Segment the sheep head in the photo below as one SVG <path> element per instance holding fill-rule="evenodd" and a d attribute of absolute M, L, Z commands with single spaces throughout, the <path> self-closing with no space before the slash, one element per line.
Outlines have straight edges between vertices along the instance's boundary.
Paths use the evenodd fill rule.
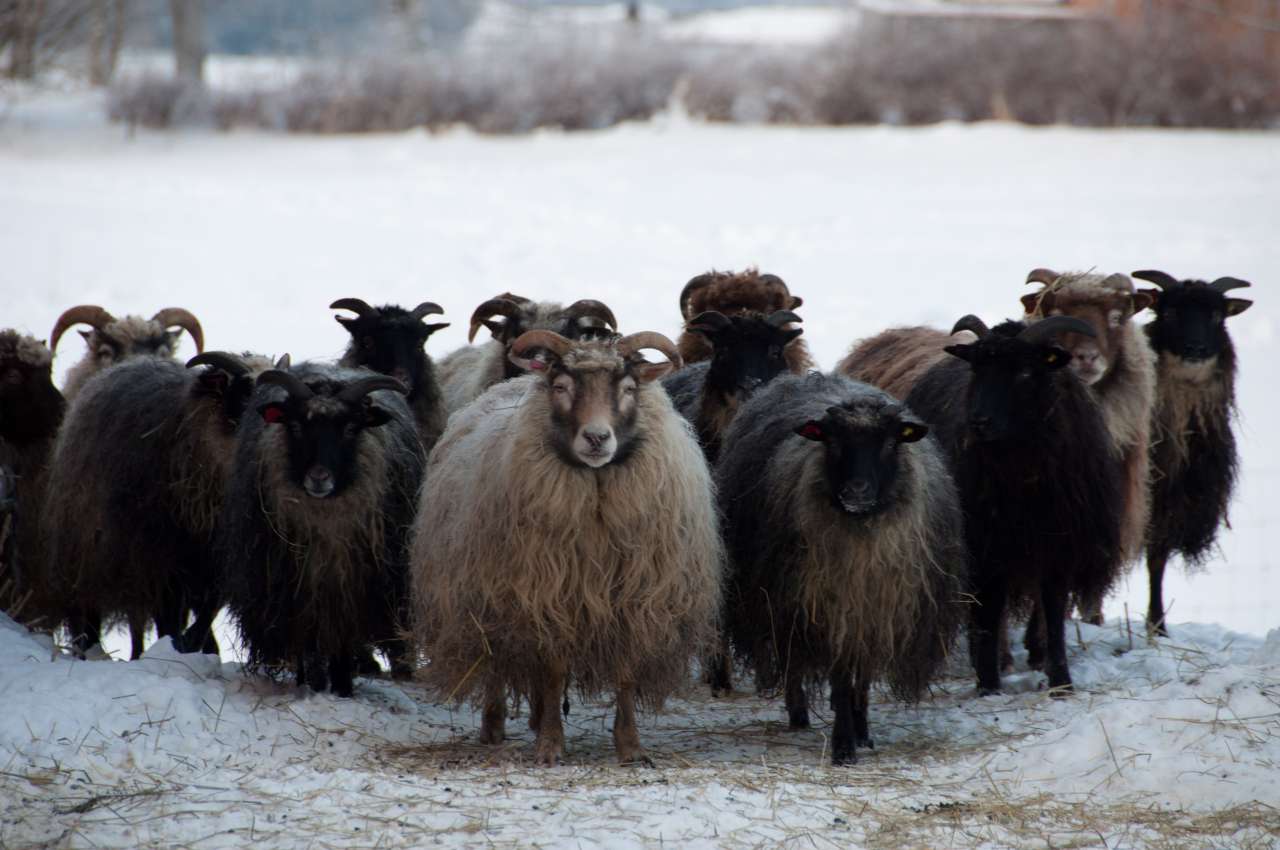
<path fill-rule="evenodd" d="M 794 313 L 783 309 L 766 316 L 755 314 L 728 316 L 716 311 L 703 312 L 688 321 L 685 330 L 703 335 L 710 343 L 713 350 L 707 379 L 708 385 L 728 396 L 746 395 L 789 369 L 784 353 L 785 347 L 804 332 L 801 328 L 791 327 L 802 320 Z"/>
<path fill-rule="evenodd" d="M 637 405 L 643 388 L 681 364 L 674 343 L 661 334 L 646 332 L 600 341 L 571 340 L 552 331 L 536 330 L 523 333 L 511 346 L 509 358 L 522 370 L 538 374 L 542 389 L 549 394 L 550 422 L 550 444 L 567 464 L 596 468 L 625 461 L 636 446 Z M 669 362 L 649 363 L 639 355 L 645 349 L 654 349 L 667 357 Z"/>
<path fill-rule="evenodd" d="M 50 336 L 49 350 L 55 351 L 62 336 L 69 328 L 86 323 L 92 330 L 80 332 L 86 343 L 88 354 L 102 368 L 135 356 L 172 357 L 176 351 L 178 339 L 184 330 L 191 335 L 198 353 L 203 351 L 204 341 L 201 325 L 193 314 L 183 308 L 163 308 L 148 320 L 135 315 L 117 319 L 102 307 L 95 305 L 79 305 L 64 312 L 57 320 Z"/>
<path fill-rule="evenodd" d="M 729 315 L 748 313 L 769 314 L 784 310 L 795 310 L 803 304 L 802 298 L 791 294 L 785 282 L 778 275 L 762 274 L 756 269 L 750 268 L 740 273 L 712 271 L 694 277 L 683 288 L 679 301 L 682 317 L 687 321 L 701 313 L 712 310 Z"/>
<path fill-rule="evenodd" d="M 1160 288 L 1144 291 L 1153 299 L 1155 318 L 1149 327 L 1151 342 L 1158 352 L 1167 353 L 1191 363 L 1205 363 L 1213 361 L 1228 345 L 1229 338 L 1225 323 L 1227 318 L 1244 312 L 1252 304 L 1251 300 L 1227 297 L 1226 293 L 1234 289 L 1250 287 L 1251 283 L 1232 277 L 1223 277 L 1211 282 L 1190 279 L 1181 281 L 1161 271 L 1143 270 L 1132 272 L 1134 277 L 1154 283 Z"/>
<path fill-rule="evenodd" d="M 283 369 L 271 369 L 261 373 L 256 380 L 257 387 L 270 386 L 280 388 L 257 406 L 267 428 L 281 428 L 287 449 L 290 482 L 314 499 L 340 496 L 359 476 L 359 447 L 365 431 L 385 425 L 393 415 L 369 395 L 377 390 L 389 390 L 405 394 L 408 389 L 394 378 L 384 375 L 371 375 L 348 381 L 333 380 L 322 375 L 300 374 Z"/>
<path fill-rule="evenodd" d="M 1086 321 L 1066 316 L 1054 316 L 1028 324 L 1008 320 L 991 329 L 975 316 L 970 315 L 958 320 L 952 331 L 969 330 L 978 336 L 976 343 L 945 346 L 946 352 L 967 362 L 972 371 L 968 392 L 967 421 L 969 434 L 979 442 L 1030 441 L 1035 439 L 1037 429 L 1048 415 L 1058 391 L 1053 375 L 1070 364 L 1071 354 L 1053 341 L 1065 332 L 1094 337 L 1095 331 Z"/>
<path fill-rule="evenodd" d="M 1039 267 L 1028 274 L 1026 283 L 1043 285 L 1039 291 L 1021 297 L 1028 318 L 1037 319 L 1053 316 L 1070 316 L 1088 323 L 1096 334 L 1092 337 L 1068 331 L 1058 335 L 1057 343 L 1072 355 L 1069 368 L 1087 385 L 1095 384 L 1112 372 L 1130 329 L 1130 322 L 1134 315 L 1152 304 L 1153 299 L 1147 292 L 1135 292 L 1131 279 L 1124 274 L 1060 273 Z"/>
<path fill-rule="evenodd" d="M 50 435 L 45 431 L 49 423 L 34 413 L 49 402 L 58 406 L 60 396 L 52 383 L 51 370 L 52 354 L 42 342 L 13 330 L 0 331 L 0 438 L 20 444 Z"/>
<path fill-rule="evenodd" d="M 409 311 L 393 304 L 375 308 L 358 298 L 344 298 L 333 302 L 329 308 L 351 310 L 356 317 L 334 316 L 335 320 L 351 334 L 351 341 L 343 362 L 394 377 L 407 387 L 410 395 L 420 388 L 426 376 L 427 362 L 424 347 L 431 334 L 448 327 L 450 323 L 426 323 L 425 316 L 443 315 L 443 309 L 435 303 L 425 301 Z"/>
<path fill-rule="evenodd" d="M 246 409 L 255 387 L 255 380 L 258 374 L 272 367 L 271 361 L 264 357 L 247 353 L 241 354 L 219 351 L 212 351 L 199 354 L 187 361 L 186 368 L 204 367 L 196 374 L 192 392 L 195 397 L 208 400 L 219 406 L 223 415 L 226 435 L 231 435 Z M 289 355 L 285 354 L 273 365 L 277 369 L 288 369 L 290 362 Z"/>

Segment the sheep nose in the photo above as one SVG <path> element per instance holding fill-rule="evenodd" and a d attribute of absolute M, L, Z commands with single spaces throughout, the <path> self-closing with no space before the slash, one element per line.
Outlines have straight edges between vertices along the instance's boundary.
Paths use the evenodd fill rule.
<path fill-rule="evenodd" d="M 583 436 L 592 449 L 598 450 L 612 437 L 611 431 L 607 430 L 600 430 L 584 429 Z"/>
<path fill-rule="evenodd" d="M 746 391 L 750 391 L 755 389 L 763 383 L 762 378 L 751 376 L 753 377 L 745 377 L 740 380 L 739 383 L 740 388 Z"/>
<path fill-rule="evenodd" d="M 979 436 L 983 436 L 989 433 L 992 427 L 992 421 L 990 417 L 986 416 L 973 416 L 970 423 L 972 431 Z"/>
<path fill-rule="evenodd" d="M 326 481 L 332 478 L 332 473 L 328 468 L 318 465 L 313 467 L 307 472 L 308 477 L 318 482 Z"/>
<path fill-rule="evenodd" d="M 864 479 L 856 479 L 846 483 L 844 489 L 846 494 L 853 497 L 864 497 L 869 494 L 872 488 L 870 482 Z"/>

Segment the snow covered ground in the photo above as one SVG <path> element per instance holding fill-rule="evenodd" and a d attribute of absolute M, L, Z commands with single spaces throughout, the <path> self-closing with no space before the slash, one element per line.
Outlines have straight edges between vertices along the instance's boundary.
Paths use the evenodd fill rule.
<path fill-rule="evenodd" d="M 600 133 L 491 138 L 460 132 L 359 137 L 129 133 L 103 124 L 94 96 L 27 97 L 0 111 L 0 322 L 45 335 L 64 306 L 93 301 L 121 313 L 181 304 L 202 317 L 210 347 L 332 358 L 345 342 L 325 305 L 337 297 L 444 304 L 454 326 L 432 338 L 433 355 L 462 344 L 471 308 L 505 289 L 554 299 L 603 298 L 630 330 L 676 332 L 678 288 L 696 272 L 755 264 L 783 276 L 804 299 L 806 338 L 828 368 L 855 339 L 895 323 L 949 324 L 968 311 L 990 320 L 1014 314 L 1031 267 L 1164 268 L 1176 274 L 1251 278 L 1256 307 L 1231 322 L 1240 352 L 1242 483 L 1220 554 L 1203 574 L 1168 578 L 1173 637 L 1152 648 L 1125 629 L 1125 604 L 1137 629 L 1147 593 L 1139 572 L 1106 607 L 1111 623 L 1071 641 L 1079 696 L 1055 702 L 1038 692 L 1039 674 L 1016 675 L 1009 695 L 976 700 L 962 669 L 919 709 L 878 702 L 871 718 L 880 749 L 847 771 L 822 766 L 823 726 L 801 736 L 786 733 L 780 706 L 747 697 L 711 702 L 696 688 L 660 716 L 642 719 L 641 735 L 657 754 L 657 771 L 612 767 L 606 706 L 575 706 L 566 768 L 526 769 L 528 735 L 496 755 L 472 745 L 473 715 L 434 705 L 416 689 L 367 680 L 349 702 L 241 678 L 234 667 L 157 648 L 141 663 L 72 662 L 10 626 L 0 626 L 0 846 L 239 846 L 254 838 L 279 846 L 523 845 L 824 846 L 1135 846 L 1271 846 L 1280 820 L 1280 631 L 1280 580 L 1270 533 L 1279 518 L 1280 461 L 1268 424 L 1279 410 L 1271 366 L 1278 349 L 1273 280 L 1280 265 L 1280 148 L 1273 134 L 1045 129 L 995 125 L 820 130 L 702 126 L 676 115 Z M 56 364 L 61 374 L 81 353 L 70 335 Z"/>

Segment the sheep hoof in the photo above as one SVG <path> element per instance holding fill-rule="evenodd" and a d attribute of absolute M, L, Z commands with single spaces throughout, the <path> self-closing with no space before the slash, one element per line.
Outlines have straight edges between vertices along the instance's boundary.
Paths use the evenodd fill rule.
<path fill-rule="evenodd" d="M 845 766 L 857 764 L 856 749 L 850 745 L 837 745 L 832 752 L 832 766 Z"/>
<path fill-rule="evenodd" d="M 639 749 L 626 754 L 619 753 L 619 764 L 623 766 L 636 767 L 654 768 L 655 764 L 651 757 L 642 749 Z"/>
<path fill-rule="evenodd" d="M 993 696 L 1001 694 L 1001 690 L 999 686 L 983 686 L 979 685 L 977 689 L 977 696 L 982 697 Z"/>
<path fill-rule="evenodd" d="M 1050 683 L 1049 694 L 1051 698 L 1060 699 L 1072 696 L 1074 689 L 1072 682 L 1068 679 L 1063 683 L 1056 684 Z"/>
<path fill-rule="evenodd" d="M 866 749 L 875 749 L 874 741 L 868 737 L 861 737 L 856 741 L 857 746 Z"/>
<path fill-rule="evenodd" d="M 1010 652 L 1006 652 L 1001 656 L 1000 667 L 1002 672 L 1012 672 L 1014 669 L 1014 660 L 1012 655 Z"/>
<path fill-rule="evenodd" d="M 536 745 L 534 761 L 535 765 L 545 767 L 554 767 L 560 765 L 562 758 L 562 747 L 558 744 L 541 743 Z"/>
<path fill-rule="evenodd" d="M 789 718 L 789 729 L 794 731 L 799 730 L 809 729 L 811 724 L 807 712 L 805 713 L 792 713 Z"/>

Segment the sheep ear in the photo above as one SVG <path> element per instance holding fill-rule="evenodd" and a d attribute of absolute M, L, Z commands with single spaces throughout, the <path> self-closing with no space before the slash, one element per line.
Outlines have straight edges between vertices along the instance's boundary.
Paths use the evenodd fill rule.
<path fill-rule="evenodd" d="M 632 373 L 636 380 L 642 384 L 649 383 L 664 376 L 673 370 L 674 364 L 668 361 L 653 363 L 646 361 L 640 361 L 635 364 Z"/>
<path fill-rule="evenodd" d="M 276 424 L 285 422 L 288 418 L 287 413 L 284 406 L 277 402 L 269 402 L 259 406 L 258 411 L 266 424 Z"/>
<path fill-rule="evenodd" d="M 897 436 L 898 441 L 904 443 L 909 443 L 918 441 L 922 439 L 929 433 L 929 427 L 923 424 L 909 421 L 903 421 L 900 424 Z"/>
<path fill-rule="evenodd" d="M 196 380 L 202 388 L 212 392 L 220 394 L 225 392 L 230 383 L 230 377 L 228 373 L 218 368 L 209 368 L 202 371 Z"/>
<path fill-rule="evenodd" d="M 803 328 L 796 328 L 789 331 L 787 331 L 783 339 L 783 345 L 785 346 L 803 334 Z"/>
<path fill-rule="evenodd" d="M 1132 297 L 1132 314 L 1137 314 L 1143 310 L 1153 306 L 1155 302 L 1155 296 L 1149 291 L 1145 290 L 1141 290 L 1134 293 Z"/>
<path fill-rule="evenodd" d="M 973 350 L 973 346 L 969 344 L 954 344 L 943 347 L 945 352 L 960 359 L 968 362 L 972 362 Z"/>
<path fill-rule="evenodd" d="M 335 315 L 334 319 L 346 329 L 350 332 L 354 332 L 353 327 L 358 320 L 355 318 L 339 315 Z"/>
<path fill-rule="evenodd" d="M 1238 315 L 1246 310 L 1252 305 L 1253 301 L 1245 299 L 1228 298 L 1226 301 L 1226 316 L 1233 316 Z"/>
<path fill-rule="evenodd" d="M 485 319 L 482 323 L 490 332 L 494 338 L 503 341 L 507 341 L 507 330 L 505 322 L 501 322 L 493 319 Z"/>
<path fill-rule="evenodd" d="M 371 403 L 369 399 L 366 397 L 363 411 L 364 415 L 363 423 L 365 427 L 378 427 L 383 425 L 390 421 L 392 417 L 390 413 L 382 407 Z"/>
<path fill-rule="evenodd" d="M 1040 304 L 1041 298 L 1040 293 L 1028 293 L 1019 298 L 1024 307 L 1026 314 L 1034 314 Z"/>
<path fill-rule="evenodd" d="M 423 325 L 424 332 L 424 339 L 434 333 L 445 328 L 449 327 L 451 323 L 436 323 L 432 324 L 427 324 Z"/>
<path fill-rule="evenodd" d="M 814 420 L 810 420 L 796 427 L 794 432 L 798 435 L 808 440 L 815 441 L 822 441 L 825 437 L 825 432 L 820 422 Z"/>
<path fill-rule="evenodd" d="M 1146 296 L 1147 301 L 1147 306 L 1153 309 L 1158 309 L 1160 297 L 1160 290 L 1154 289 L 1145 289 L 1136 291 L 1134 296 L 1136 305 L 1138 297 Z M 1137 309 L 1135 305 L 1135 313 Z"/>
<path fill-rule="evenodd" d="M 1049 345 L 1041 355 L 1042 363 L 1051 371 L 1063 368 L 1070 362 L 1071 356 L 1066 350 L 1054 345 Z"/>
<path fill-rule="evenodd" d="M 508 360 L 524 371 L 539 374 L 546 374 L 551 359 L 553 359 L 553 355 L 544 349 L 533 349 L 529 357 L 519 357 L 513 352 L 508 352 Z"/>

